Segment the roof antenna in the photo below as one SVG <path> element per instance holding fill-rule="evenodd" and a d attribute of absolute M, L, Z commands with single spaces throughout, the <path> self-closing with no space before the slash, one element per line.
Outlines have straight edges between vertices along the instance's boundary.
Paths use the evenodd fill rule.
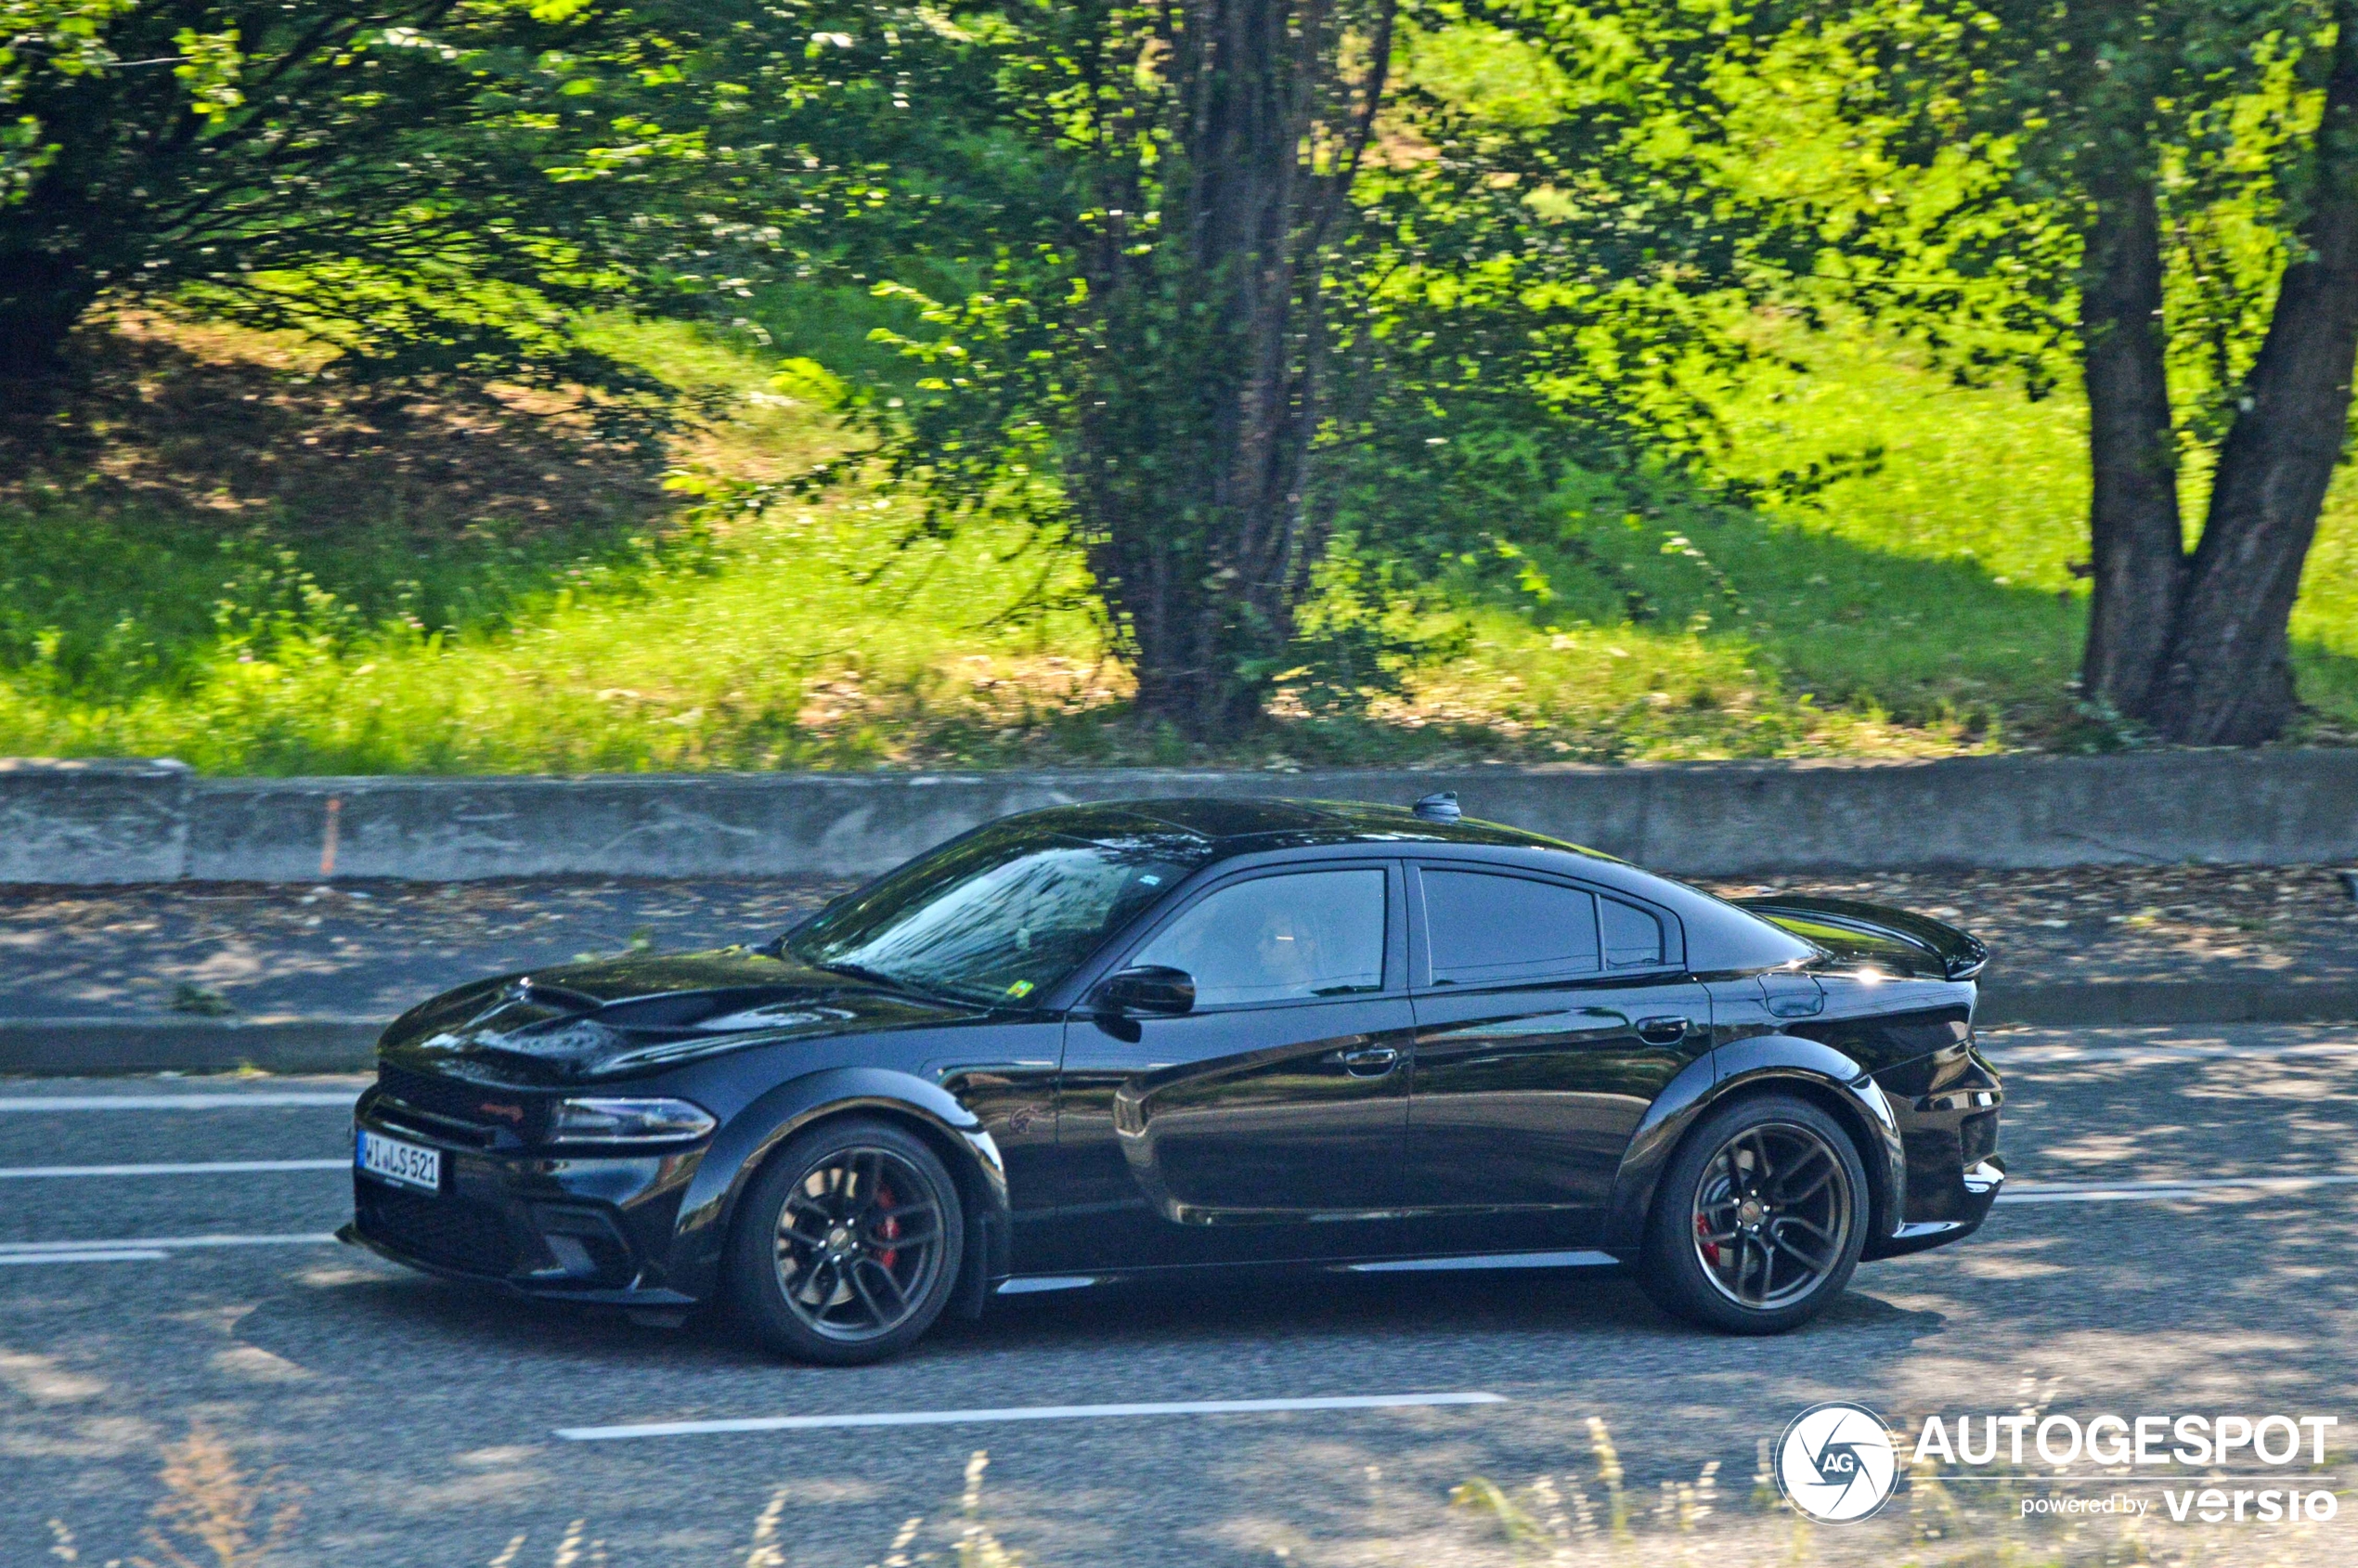
<path fill-rule="evenodd" d="M 1412 811 L 1419 818 L 1429 822 L 1454 823 L 1459 821 L 1462 815 L 1456 791 L 1443 791 L 1423 797 L 1416 802 Z"/>

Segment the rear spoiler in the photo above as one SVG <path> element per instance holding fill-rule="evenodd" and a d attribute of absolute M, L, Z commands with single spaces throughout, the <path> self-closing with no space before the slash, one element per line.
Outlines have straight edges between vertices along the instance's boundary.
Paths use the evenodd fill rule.
<path fill-rule="evenodd" d="M 1906 956 L 1915 960 L 1908 966 L 1950 980 L 1970 980 L 1980 975 L 1988 961 L 1987 946 L 1966 932 L 1929 917 L 1882 905 L 1839 899 L 1805 896 L 1771 895 L 1734 901 L 1738 905 L 1840 956 L 1889 961 Z"/>

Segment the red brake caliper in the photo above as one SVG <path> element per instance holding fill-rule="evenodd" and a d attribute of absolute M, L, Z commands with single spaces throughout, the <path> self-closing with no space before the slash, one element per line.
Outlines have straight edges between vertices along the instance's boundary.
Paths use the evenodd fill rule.
<path fill-rule="evenodd" d="M 1702 1243 L 1701 1250 L 1707 1263 L 1715 1266 L 1720 1262 L 1719 1245 L 1716 1242 L 1705 1239 Z M 1699 1238 L 1708 1237 L 1708 1222 L 1705 1216 L 1698 1214 L 1696 1218 L 1696 1227 Z"/>
<path fill-rule="evenodd" d="M 880 1237 L 888 1242 L 899 1236 L 900 1228 L 897 1217 L 888 1217 L 878 1226 Z M 877 1254 L 877 1262 L 887 1271 L 894 1267 L 897 1258 L 897 1249 L 887 1249 Z M 879 1184 L 877 1190 L 877 1198 L 880 1204 L 887 1208 L 894 1207 L 895 1200 L 888 1186 Z"/>

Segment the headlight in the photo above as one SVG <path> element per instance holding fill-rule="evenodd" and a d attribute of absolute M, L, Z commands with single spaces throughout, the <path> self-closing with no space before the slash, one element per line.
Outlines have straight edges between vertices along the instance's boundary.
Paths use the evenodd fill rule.
<path fill-rule="evenodd" d="M 553 1142 L 636 1143 L 678 1141 L 703 1137 L 717 1126 L 716 1119 L 698 1106 L 683 1100 L 667 1098 L 571 1098 L 559 1103 L 549 1134 Z"/>

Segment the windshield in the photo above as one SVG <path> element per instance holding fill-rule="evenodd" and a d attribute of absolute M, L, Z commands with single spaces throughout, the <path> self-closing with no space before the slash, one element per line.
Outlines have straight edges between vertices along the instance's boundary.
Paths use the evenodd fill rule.
<path fill-rule="evenodd" d="M 992 1004 L 1017 1003 L 1066 978 L 1105 940 L 1209 857 L 1209 845 L 1187 834 L 1141 835 L 1091 841 L 1013 827 L 981 832 L 912 862 L 797 929 L 784 945 L 804 963 L 888 981 L 912 990 Z"/>

